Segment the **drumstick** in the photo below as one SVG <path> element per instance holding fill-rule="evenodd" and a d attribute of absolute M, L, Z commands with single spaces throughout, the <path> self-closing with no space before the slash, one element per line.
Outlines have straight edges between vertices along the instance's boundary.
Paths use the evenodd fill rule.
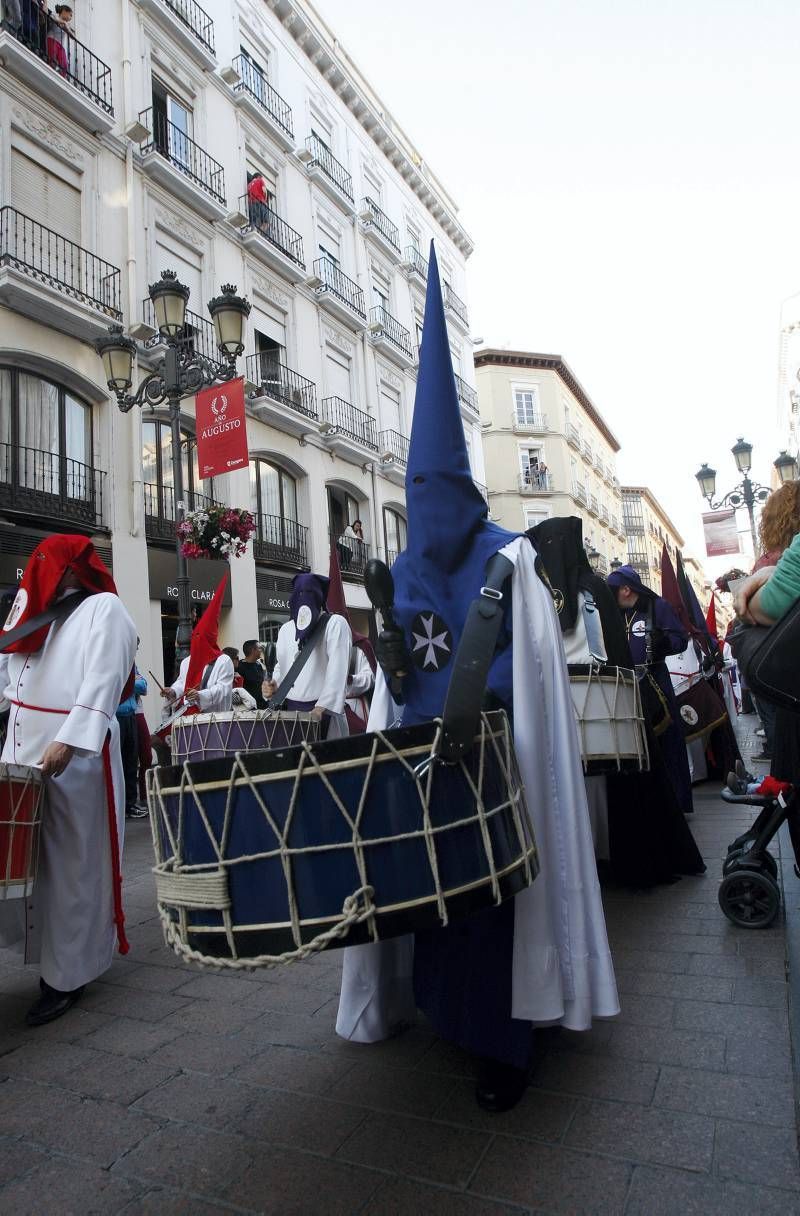
<path fill-rule="evenodd" d="M 151 678 L 158 687 L 161 692 L 166 691 L 165 686 L 162 685 L 152 672 L 152 671 L 148 669 L 148 673 Z"/>

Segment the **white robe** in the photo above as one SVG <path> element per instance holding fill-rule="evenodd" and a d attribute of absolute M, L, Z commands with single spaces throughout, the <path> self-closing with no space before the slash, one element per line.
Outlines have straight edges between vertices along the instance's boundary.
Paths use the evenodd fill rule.
<path fill-rule="evenodd" d="M 620 1011 L 596 868 L 579 744 L 560 629 L 550 595 L 536 574 L 534 550 L 523 537 L 502 550 L 516 565 L 512 581 L 514 723 L 517 756 L 535 832 L 541 869 L 532 886 L 515 897 L 513 960 L 512 1017 L 540 1023 L 559 1023 L 574 1030 L 589 1029 L 593 1017 L 611 1017 Z M 401 1023 L 414 1016 L 412 936 L 345 949 L 337 1031 L 345 1038 L 366 1042 L 386 1037 Z M 397 716 L 384 679 L 377 682 L 369 723 L 370 729 L 382 728 Z"/>
<path fill-rule="evenodd" d="M 39 653 L 0 655 L 0 709 L 9 706 L 9 698 L 27 705 L 70 710 L 66 715 L 40 712 L 11 704 L 7 736 L 1 758 L 7 763 L 38 766 L 47 745 L 56 740 L 76 749 L 63 774 L 47 779 L 47 797 L 42 824 L 37 880 L 32 899 L 0 903 L 0 945 L 17 945 L 27 940 L 26 962 L 40 961 L 41 976 L 48 984 L 63 991 L 73 990 L 101 975 L 112 963 L 117 935 L 113 918 L 113 886 L 102 750 L 108 731 L 120 852 L 123 846 L 125 794 L 115 711 L 136 653 L 136 628 L 118 596 L 104 592 L 87 598 L 65 621 L 52 626 Z"/>
<path fill-rule="evenodd" d="M 366 699 L 367 695 L 373 688 L 375 681 L 375 676 L 364 652 L 357 646 L 352 647 L 352 669 L 346 691 L 346 705 L 351 712 L 362 720 L 366 726 L 368 716 L 368 703 Z"/>
<path fill-rule="evenodd" d="M 344 709 L 352 641 L 351 630 L 345 618 L 338 614 L 331 614 L 326 624 L 324 638 L 318 643 L 296 680 L 289 694 L 290 699 L 305 702 L 312 702 L 329 713 L 331 718 L 327 734 L 328 739 L 346 736 L 348 732 Z M 288 673 L 298 653 L 295 621 L 290 619 L 281 626 L 276 643 L 276 663 L 273 675 L 274 682 L 279 685 L 283 676 Z"/>
<path fill-rule="evenodd" d="M 230 711 L 232 706 L 234 667 L 230 656 L 221 653 L 214 662 L 206 687 L 198 691 L 198 708 L 201 713 Z M 171 687 L 177 698 L 183 696 L 185 689 L 185 683 L 190 660 L 188 656 L 181 663 L 178 677 Z"/>

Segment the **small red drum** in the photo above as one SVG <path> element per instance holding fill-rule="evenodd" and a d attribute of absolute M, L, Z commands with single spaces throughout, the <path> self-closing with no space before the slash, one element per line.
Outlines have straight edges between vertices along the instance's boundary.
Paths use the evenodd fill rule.
<path fill-rule="evenodd" d="M 171 743 L 173 764 L 180 764 L 187 760 L 208 760 L 225 758 L 238 752 L 245 753 L 295 746 L 307 742 L 317 742 L 321 724 L 307 712 L 258 710 L 187 715 L 177 719 L 172 726 Z"/>
<path fill-rule="evenodd" d="M 0 900 L 28 897 L 32 892 L 36 876 L 41 820 L 45 787 L 40 770 L 26 766 L 0 763 Z"/>

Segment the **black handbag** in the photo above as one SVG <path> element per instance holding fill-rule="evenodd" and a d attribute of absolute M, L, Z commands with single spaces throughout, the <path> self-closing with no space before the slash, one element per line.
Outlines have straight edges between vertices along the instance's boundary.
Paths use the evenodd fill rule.
<path fill-rule="evenodd" d="M 751 692 L 756 696 L 795 713 L 800 713 L 800 599 L 798 599 L 781 619 L 772 627 L 738 625 L 729 638 L 733 653 Z"/>

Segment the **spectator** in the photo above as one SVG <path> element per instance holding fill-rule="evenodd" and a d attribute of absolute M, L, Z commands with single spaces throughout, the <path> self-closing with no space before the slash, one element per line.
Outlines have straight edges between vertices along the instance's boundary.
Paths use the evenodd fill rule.
<path fill-rule="evenodd" d="M 263 694 L 262 687 L 267 674 L 262 661 L 263 649 L 257 639 L 249 639 L 243 643 L 242 649 L 244 657 L 239 663 L 239 673 L 242 677 L 244 689 L 255 699 L 257 709 L 266 708 L 266 701 Z"/>
<path fill-rule="evenodd" d="M 259 172 L 248 176 L 247 195 L 250 224 L 268 235 L 269 219 L 269 205 L 270 197 L 266 181 L 262 173 Z"/>
<path fill-rule="evenodd" d="M 16 32 L 21 31 L 23 26 L 22 13 L 22 0 L 3 0 L 2 13 L 4 20 L 9 27 Z"/>
<path fill-rule="evenodd" d="M 125 812 L 127 818 L 141 818 L 147 815 L 147 808 L 138 798 L 138 780 L 137 776 L 139 756 L 136 715 L 137 711 L 137 697 L 147 694 L 147 682 L 135 667 L 135 678 L 133 690 L 129 697 L 121 701 L 115 712 L 119 726 L 120 742 L 125 788 Z"/>
<path fill-rule="evenodd" d="M 150 742 L 150 731 L 147 723 L 141 696 L 146 695 L 147 687 L 145 682 L 145 691 L 138 693 L 134 690 L 136 708 L 135 713 L 135 720 L 137 739 L 138 776 L 138 802 L 146 811 L 146 771 L 152 764 L 152 750 Z M 137 637 L 137 649 L 139 642 Z"/>
<path fill-rule="evenodd" d="M 70 37 L 72 33 L 71 23 L 72 19 L 72 10 L 70 6 L 62 4 L 55 6 L 55 16 L 48 14 L 47 35 L 47 56 L 51 65 L 59 70 L 62 75 L 68 75 L 69 69 L 69 61 L 68 54 Z"/>
<path fill-rule="evenodd" d="M 222 647 L 222 653 L 228 655 L 232 661 L 234 670 L 233 685 L 234 688 L 242 688 L 244 682 L 242 677 L 238 670 L 240 661 L 239 657 L 239 653 L 237 649 L 233 647 Z"/>

